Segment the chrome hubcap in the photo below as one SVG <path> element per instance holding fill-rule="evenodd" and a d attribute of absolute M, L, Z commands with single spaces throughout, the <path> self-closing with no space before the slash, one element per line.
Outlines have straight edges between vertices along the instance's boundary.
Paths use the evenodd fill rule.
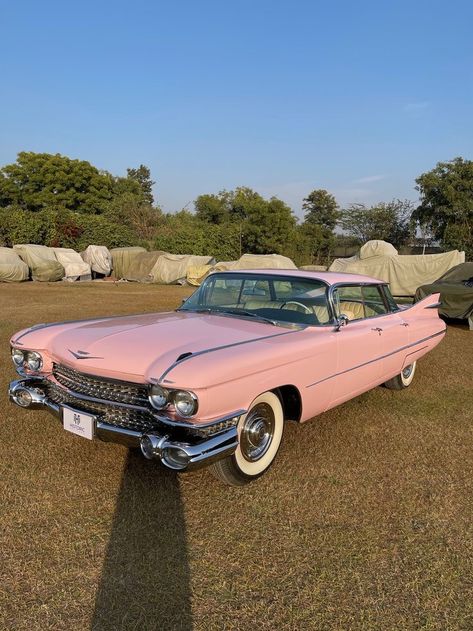
<path fill-rule="evenodd" d="M 405 379 L 407 379 L 411 376 L 413 368 L 413 365 L 408 365 L 402 372 L 402 374 Z"/>
<path fill-rule="evenodd" d="M 275 424 L 274 414 L 270 405 L 262 403 L 255 406 L 248 414 L 241 430 L 240 439 L 240 446 L 242 454 L 246 460 L 253 462 L 260 459 L 267 451 L 271 443 L 274 434 Z"/>

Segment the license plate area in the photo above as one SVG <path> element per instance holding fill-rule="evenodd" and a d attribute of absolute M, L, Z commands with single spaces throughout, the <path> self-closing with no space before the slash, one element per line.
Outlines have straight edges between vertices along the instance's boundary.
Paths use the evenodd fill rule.
<path fill-rule="evenodd" d="M 87 439 L 92 440 L 95 434 L 96 419 L 93 415 L 87 414 L 65 406 L 62 406 L 62 416 L 63 428 L 67 431 Z"/>

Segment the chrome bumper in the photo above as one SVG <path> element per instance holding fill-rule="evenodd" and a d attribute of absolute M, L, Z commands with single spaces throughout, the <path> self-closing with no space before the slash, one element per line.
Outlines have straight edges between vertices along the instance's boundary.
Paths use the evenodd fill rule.
<path fill-rule="evenodd" d="M 172 440 L 168 434 L 153 431 L 144 433 L 112 425 L 96 420 L 95 437 L 103 441 L 117 443 L 132 447 L 141 448 L 143 455 L 149 459 L 158 459 L 167 467 L 176 470 L 194 470 L 208 465 L 234 453 L 238 445 L 238 435 L 236 426 L 232 426 L 207 438 L 190 442 Z M 61 407 L 49 399 L 41 387 L 44 379 L 35 377 L 27 377 L 10 382 L 9 388 L 9 398 L 11 402 L 26 409 L 47 409 L 57 417 L 61 419 Z"/>

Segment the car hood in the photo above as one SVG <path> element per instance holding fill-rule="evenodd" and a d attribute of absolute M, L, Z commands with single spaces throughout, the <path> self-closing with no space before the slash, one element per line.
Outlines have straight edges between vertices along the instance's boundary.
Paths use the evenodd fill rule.
<path fill-rule="evenodd" d="M 222 347 L 251 342 L 285 333 L 287 329 L 260 322 L 229 316 L 191 313 L 182 311 L 168 313 L 121 317 L 56 325 L 35 329 L 15 338 L 21 341 L 23 348 L 46 350 L 53 361 L 64 363 L 80 371 L 139 382 L 157 380 L 183 355 L 199 353 Z"/>

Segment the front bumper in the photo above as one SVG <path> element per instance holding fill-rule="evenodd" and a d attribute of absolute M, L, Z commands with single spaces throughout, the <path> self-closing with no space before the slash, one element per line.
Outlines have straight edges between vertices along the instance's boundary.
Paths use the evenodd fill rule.
<path fill-rule="evenodd" d="M 109 424 L 96 419 L 95 428 L 95 437 L 102 441 L 118 443 L 130 447 L 141 448 L 143 455 L 149 459 L 158 459 L 167 467 L 176 470 L 194 470 L 208 465 L 233 454 L 238 446 L 238 434 L 236 424 L 214 434 L 207 438 L 201 439 L 191 436 L 182 438 L 182 426 L 180 430 L 181 435 L 178 440 L 172 437 L 172 433 L 152 431 L 141 432 Z M 20 407 L 31 409 L 45 408 L 62 420 L 62 410 L 61 406 L 49 399 L 44 388 L 44 379 L 37 377 L 25 377 L 11 382 L 9 386 L 9 400 Z M 230 418 L 216 420 L 215 425 Z M 238 419 L 236 414 L 233 418 Z"/>

